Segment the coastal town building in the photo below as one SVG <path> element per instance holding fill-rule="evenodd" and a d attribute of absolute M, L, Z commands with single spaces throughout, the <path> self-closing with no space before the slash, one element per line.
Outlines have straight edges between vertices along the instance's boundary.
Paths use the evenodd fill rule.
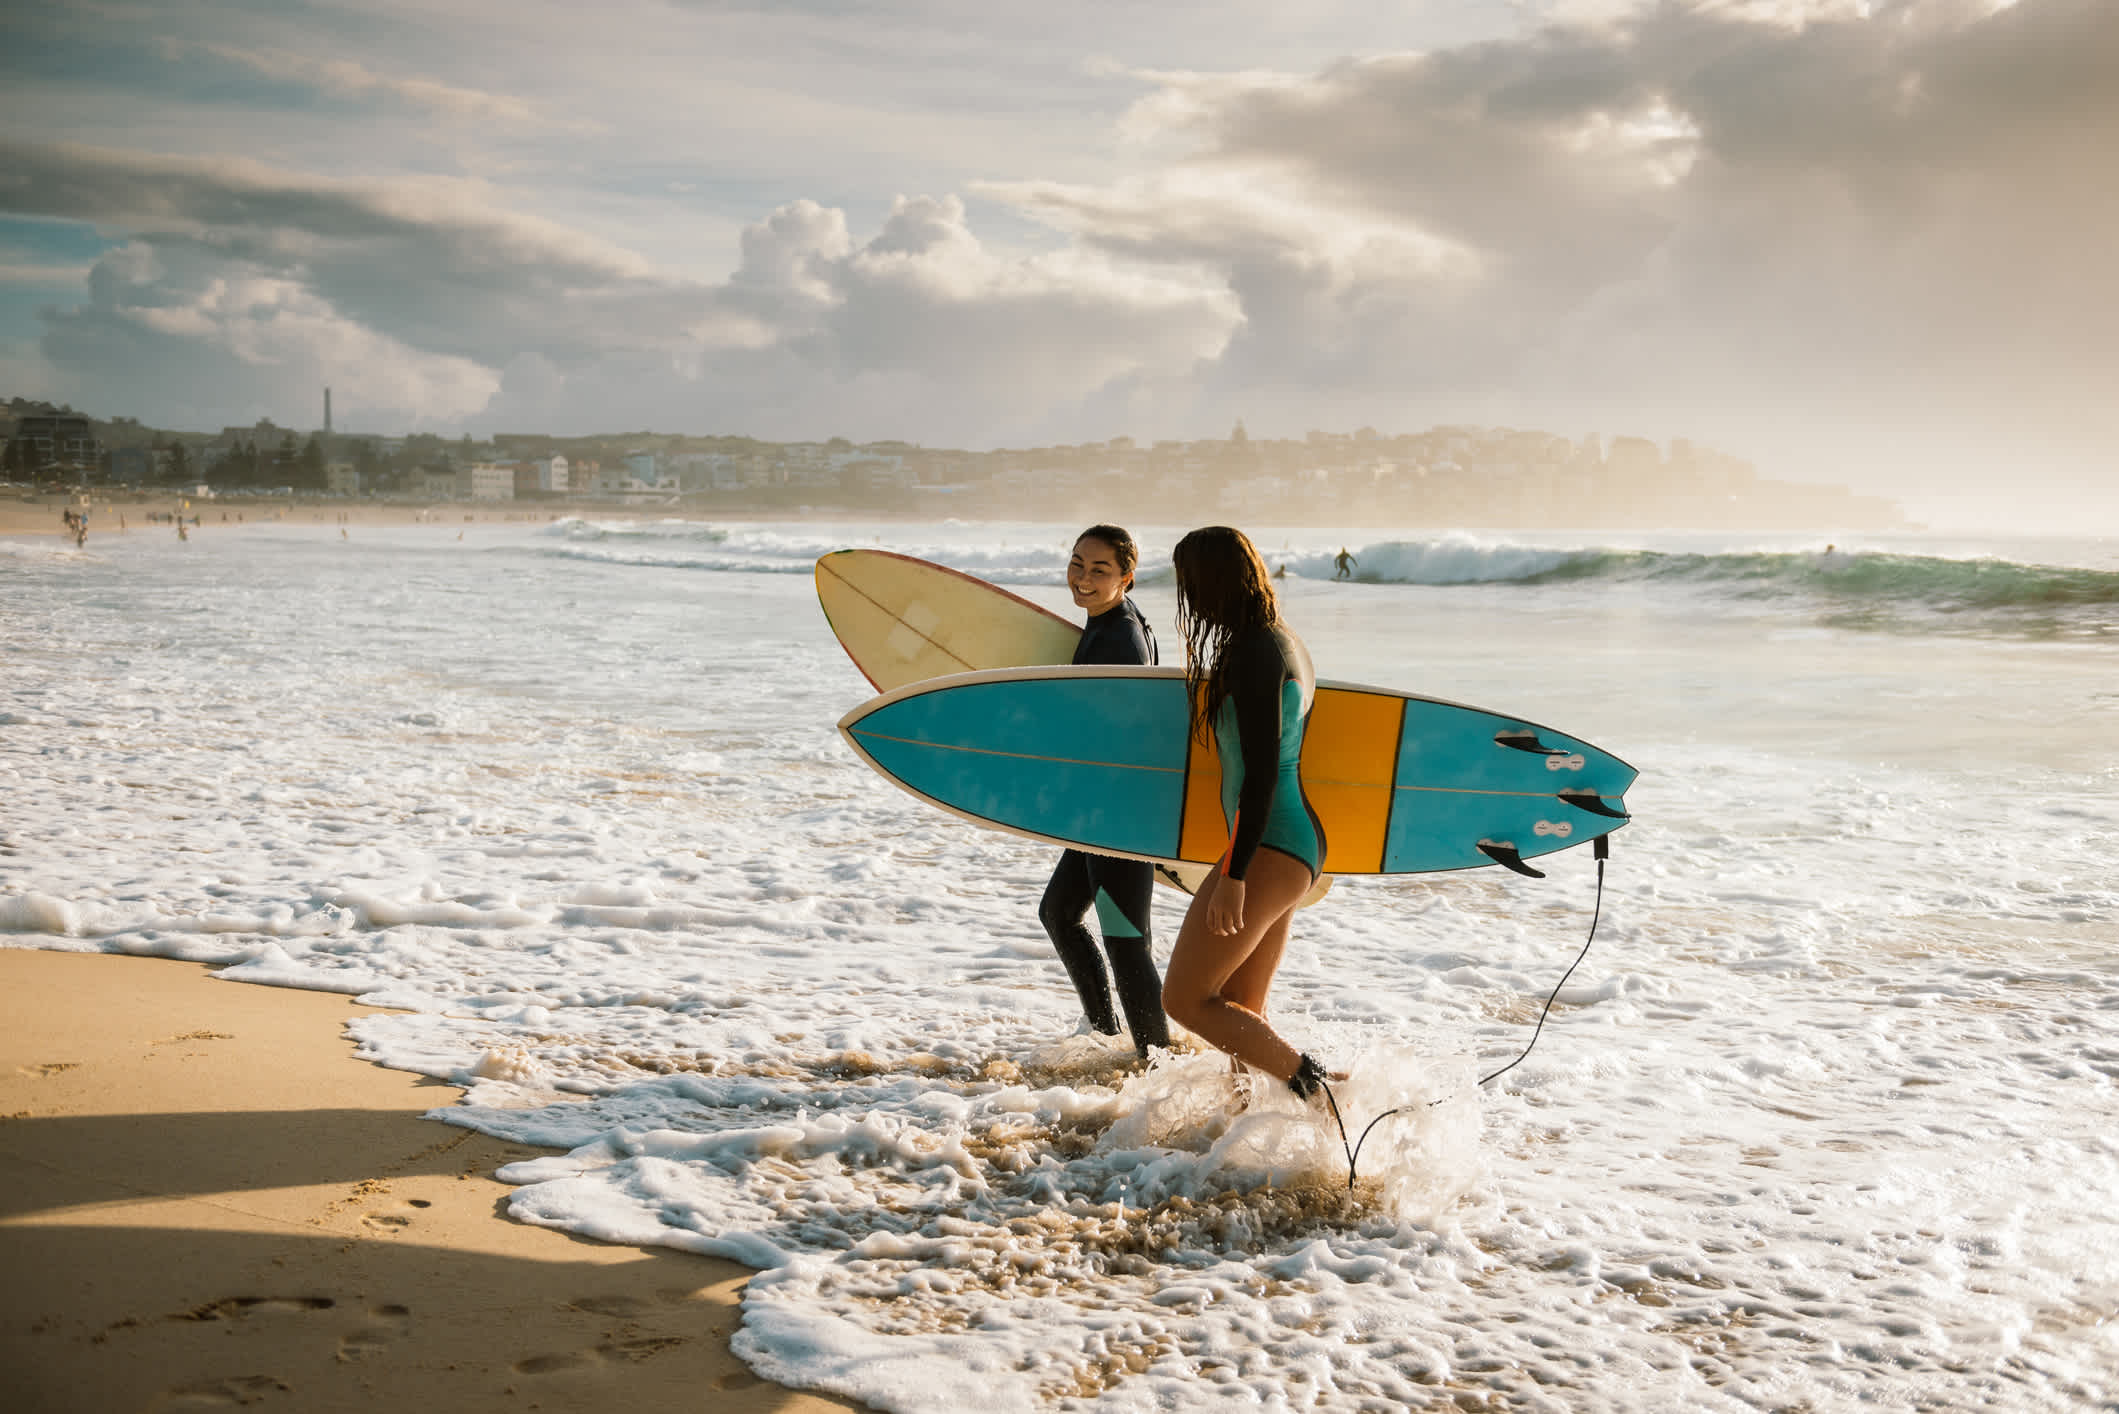
<path fill-rule="evenodd" d="M 458 488 L 457 476 L 453 469 L 422 467 L 413 472 L 408 479 L 407 491 L 414 498 L 424 500 L 453 500 L 457 498 Z"/>
<path fill-rule="evenodd" d="M 459 469 L 455 476 L 456 499 L 483 501 L 513 500 L 515 496 L 515 470 L 512 466 L 491 462 L 478 462 Z"/>
<path fill-rule="evenodd" d="M 7 447 L 7 462 L 10 470 L 39 475 L 54 469 L 86 472 L 99 466 L 101 447 L 89 416 L 67 411 L 41 411 L 19 416 Z"/>

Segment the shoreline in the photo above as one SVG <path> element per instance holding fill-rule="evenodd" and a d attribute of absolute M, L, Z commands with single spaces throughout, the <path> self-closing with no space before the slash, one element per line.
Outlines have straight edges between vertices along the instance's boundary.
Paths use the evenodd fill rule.
<path fill-rule="evenodd" d="M 1081 520 L 1044 508 L 1005 512 L 993 506 L 926 505 L 916 508 L 822 504 L 715 504 L 695 498 L 673 504 L 599 501 L 379 501 L 308 496 L 244 496 L 190 498 L 177 491 L 94 488 L 84 492 L 0 492 L 0 537 L 65 535 L 61 511 L 84 495 L 90 500 L 90 543 L 126 535 L 173 533 L 170 520 L 148 521 L 149 514 L 168 516 L 186 504 L 201 533 L 259 525 L 454 527 L 476 524 L 545 524 L 570 519 L 604 522 L 675 520 L 708 524 L 762 524 L 800 522 L 883 524 L 985 523 L 995 521 L 1078 529 Z M 1464 532 L 1483 535 L 1596 534 L 1728 534 L 1795 535 L 1830 540 L 1954 533 L 1914 524 L 1888 528 L 1784 524 L 1757 525 L 1610 522 L 1570 525 L 1478 519 L 1462 522 L 1427 521 L 1416 516 L 1389 520 L 1388 529 L 1403 534 L 1441 535 Z M 1347 520 L 1307 518 L 1290 521 L 1268 514 L 1237 517 L 1277 529 L 1350 532 L 1359 513 L 1349 509 Z M 1206 521 L 1151 514 L 1118 517 L 1138 524 L 1175 526 Z M 1200 512 L 1226 519 L 1226 511 Z"/>
<path fill-rule="evenodd" d="M 678 504 L 646 506 L 590 502 L 544 503 L 490 502 L 383 503 L 354 501 L 322 503 L 292 498 L 190 499 L 169 493 L 121 499 L 92 498 L 89 543 L 139 535 L 173 535 L 172 520 L 148 520 L 150 514 L 169 517 L 188 501 L 187 517 L 199 518 L 193 532 L 203 535 L 267 525 L 463 528 L 469 525 L 548 524 L 570 519 L 600 522 L 680 520 L 708 524 L 782 523 L 809 518 L 823 522 L 928 523 L 933 519 L 927 511 L 855 510 L 834 507 L 744 508 Z M 0 500 L 0 537 L 64 537 L 62 510 L 73 501 L 71 496 L 55 494 L 34 500 Z"/>
<path fill-rule="evenodd" d="M 662 518 L 679 508 L 619 508 L 585 505 L 557 508 L 498 503 L 413 503 L 315 502 L 294 498 L 193 499 L 170 493 L 113 498 L 98 494 L 91 500 L 89 542 L 141 535 L 173 535 L 173 516 L 182 508 L 188 520 L 196 516 L 199 534 L 269 525 L 462 527 L 467 524 L 505 523 L 542 524 L 569 518 L 614 519 Z M 34 499 L 0 500 L 0 536 L 65 536 L 61 510 L 76 502 L 72 496 L 55 494 Z"/>
<path fill-rule="evenodd" d="M 10 1369 L 11 1408 L 39 1414 L 242 1405 L 301 1412 L 424 1407 L 488 1414 L 525 1409 L 819 1413 L 864 1407 L 764 1382 L 729 1351 L 749 1268 L 696 1254 L 609 1245 L 514 1221 L 503 1208 L 511 1188 L 490 1177 L 499 1165 L 546 1152 L 420 1117 L 460 1092 L 438 1081 L 356 1060 L 342 1025 L 359 1004 L 344 995 L 217 981 L 205 965 L 162 959 L 0 947 L 0 1264 L 19 1275 L 0 1292 L 0 1366 Z"/>

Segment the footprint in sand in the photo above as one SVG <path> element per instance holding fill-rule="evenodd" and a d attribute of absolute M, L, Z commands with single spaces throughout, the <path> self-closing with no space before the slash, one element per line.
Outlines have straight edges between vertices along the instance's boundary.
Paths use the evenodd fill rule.
<path fill-rule="evenodd" d="M 18 1068 L 18 1073 L 40 1079 L 51 1078 L 82 1066 L 82 1062 L 49 1062 L 22 1066 Z"/>
<path fill-rule="evenodd" d="M 368 1323 L 342 1336 L 336 1358 L 342 1363 L 355 1362 L 379 1353 L 402 1334 L 409 1320 L 410 1310 L 396 1303 L 370 1307 Z"/>
<path fill-rule="evenodd" d="M 526 1357 L 512 1367 L 517 1374 L 543 1375 L 644 1360 L 685 1344 L 687 1337 L 643 1335 L 622 1327 L 591 1348 Z M 695 1298 L 690 1290 L 670 1289 L 662 1293 L 660 1302 L 619 1295 L 588 1296 L 566 1303 L 566 1308 L 627 1322 L 650 1316 L 661 1306 L 681 1305 Z"/>
<path fill-rule="evenodd" d="M 277 1394 L 292 1393 L 292 1386 L 285 1381 L 270 1375 L 249 1375 L 199 1381 L 169 1389 L 150 1407 L 157 1414 L 180 1414 L 184 1411 L 202 1411 L 255 1404 Z"/>
<path fill-rule="evenodd" d="M 210 1302 L 167 1318 L 173 1320 L 198 1322 L 246 1318 L 257 1314 L 310 1312 L 334 1309 L 337 1301 L 332 1297 L 315 1296 L 311 1297 L 232 1297 Z"/>
<path fill-rule="evenodd" d="M 572 1353 L 535 1356 L 516 1362 L 512 1368 L 517 1374 L 542 1375 L 587 1368 L 600 1363 L 590 1352 L 574 1352 Z"/>
<path fill-rule="evenodd" d="M 616 1363 L 637 1362 L 685 1344 L 683 1337 L 639 1337 L 628 1339 L 612 1339 L 585 1350 L 529 1357 L 515 1363 L 512 1368 L 517 1374 L 539 1375 L 586 1369 Z"/>
<path fill-rule="evenodd" d="M 405 1212 L 371 1212 L 362 1215 L 362 1224 L 379 1235 L 397 1235 L 412 1225 L 415 1217 Z M 402 1206 L 407 1209 L 420 1210 L 431 1206 L 429 1199 L 407 1199 Z"/>

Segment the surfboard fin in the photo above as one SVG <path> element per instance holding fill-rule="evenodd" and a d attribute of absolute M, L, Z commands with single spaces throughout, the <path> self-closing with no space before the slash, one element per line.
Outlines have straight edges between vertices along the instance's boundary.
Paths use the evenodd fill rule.
<path fill-rule="evenodd" d="M 1548 756 L 1565 754 L 1564 749 L 1548 746 L 1541 742 L 1533 731 L 1526 729 L 1505 729 L 1495 734 L 1494 740 L 1497 745 L 1529 753 Z"/>
<path fill-rule="evenodd" d="M 1188 895 L 1194 894 L 1194 890 L 1179 873 L 1164 864 L 1157 864 L 1152 867 L 1160 880 Z"/>
<path fill-rule="evenodd" d="M 1533 878 L 1545 878 L 1545 874 L 1526 864 L 1515 847 L 1505 843 L 1482 839 L 1477 845 L 1478 850 L 1500 865 L 1516 873 Z"/>
<path fill-rule="evenodd" d="M 1558 799 L 1594 815 L 1623 820 L 1630 820 L 1630 815 L 1606 802 L 1597 792 L 1581 789 L 1569 789 L 1558 792 Z"/>

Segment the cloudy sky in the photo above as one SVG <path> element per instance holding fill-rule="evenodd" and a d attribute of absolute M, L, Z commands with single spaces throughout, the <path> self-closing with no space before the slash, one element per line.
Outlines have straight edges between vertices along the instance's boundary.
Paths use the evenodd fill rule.
<path fill-rule="evenodd" d="M 2112 0 L 1085 0 L 1064 7 L 975 0 L 214 0 L 11 4 L 0 23 L 0 390 L 198 430 L 260 418 L 314 427 L 327 383 L 342 430 L 719 432 L 977 447 L 1222 435 L 1241 417 L 1254 436 L 1464 422 L 1701 440 L 1753 458 L 1766 473 L 1886 492 L 1939 524 L 2119 518 L 2119 6 Z"/>

